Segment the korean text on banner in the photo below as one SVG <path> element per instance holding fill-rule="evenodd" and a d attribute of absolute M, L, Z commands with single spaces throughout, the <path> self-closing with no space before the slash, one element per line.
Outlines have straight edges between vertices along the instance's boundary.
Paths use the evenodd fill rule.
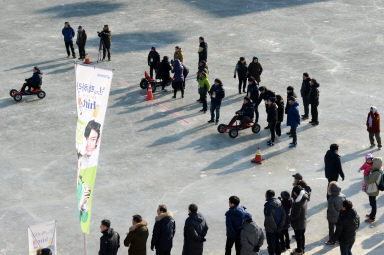
<path fill-rule="evenodd" d="M 52 252 L 53 255 L 56 255 L 56 222 L 54 221 L 44 223 L 40 224 L 31 226 L 28 227 L 29 253 L 31 255 L 32 255 L 36 254 L 37 250 L 41 248 L 49 248 Z"/>

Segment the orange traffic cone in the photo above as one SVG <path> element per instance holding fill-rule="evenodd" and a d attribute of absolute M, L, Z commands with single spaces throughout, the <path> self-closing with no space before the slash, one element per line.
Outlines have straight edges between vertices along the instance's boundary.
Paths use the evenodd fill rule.
<path fill-rule="evenodd" d="M 146 100 L 154 100 L 152 90 L 151 83 L 149 83 L 149 85 L 147 95 Z"/>
<path fill-rule="evenodd" d="M 257 152 L 254 159 L 250 162 L 253 162 L 251 163 L 262 164 L 263 159 L 262 156 L 261 151 L 259 146 L 257 149 Z"/>
<path fill-rule="evenodd" d="M 84 61 L 85 64 L 90 64 L 91 63 L 89 58 L 88 53 L 84 54 L 86 55 Z"/>

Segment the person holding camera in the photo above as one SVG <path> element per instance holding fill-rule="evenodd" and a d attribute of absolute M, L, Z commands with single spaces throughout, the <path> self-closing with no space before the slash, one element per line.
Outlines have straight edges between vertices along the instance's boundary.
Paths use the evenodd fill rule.
<path fill-rule="evenodd" d="M 98 36 L 100 37 L 100 42 L 102 47 L 103 53 L 103 58 L 102 60 L 104 61 L 106 56 L 106 52 L 108 52 L 108 61 L 111 61 L 111 55 L 110 51 L 111 45 L 111 32 L 108 25 L 104 25 L 103 30 L 102 32 L 98 32 Z"/>

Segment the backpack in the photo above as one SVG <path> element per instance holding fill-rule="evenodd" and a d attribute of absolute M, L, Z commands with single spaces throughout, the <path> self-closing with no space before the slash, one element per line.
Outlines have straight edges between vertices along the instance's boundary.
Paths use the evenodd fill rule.
<path fill-rule="evenodd" d="M 384 191 L 384 172 L 382 172 L 381 175 L 380 179 L 380 183 L 378 184 L 378 188 L 380 191 Z"/>

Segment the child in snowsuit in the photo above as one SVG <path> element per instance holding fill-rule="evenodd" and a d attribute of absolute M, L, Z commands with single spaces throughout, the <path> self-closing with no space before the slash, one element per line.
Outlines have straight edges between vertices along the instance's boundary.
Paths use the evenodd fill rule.
<path fill-rule="evenodd" d="M 364 171 L 364 176 L 369 176 L 369 174 L 370 174 L 373 161 L 374 156 L 370 153 L 366 154 L 366 161 L 358 170 L 358 172 L 363 171 Z M 363 181 L 362 186 L 362 191 L 366 192 L 366 185 L 365 181 Z"/>

